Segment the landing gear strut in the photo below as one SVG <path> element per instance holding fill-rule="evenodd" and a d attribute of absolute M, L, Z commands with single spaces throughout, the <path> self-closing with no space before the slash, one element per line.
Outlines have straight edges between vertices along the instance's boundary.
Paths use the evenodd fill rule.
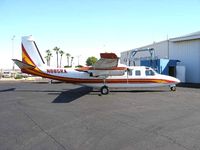
<path fill-rule="evenodd" d="M 171 86 L 170 89 L 172 91 L 176 91 L 176 86 Z"/>
<path fill-rule="evenodd" d="M 101 87 L 101 94 L 103 95 L 107 95 L 109 92 L 109 88 L 108 87 L 104 85 L 104 86 Z"/>

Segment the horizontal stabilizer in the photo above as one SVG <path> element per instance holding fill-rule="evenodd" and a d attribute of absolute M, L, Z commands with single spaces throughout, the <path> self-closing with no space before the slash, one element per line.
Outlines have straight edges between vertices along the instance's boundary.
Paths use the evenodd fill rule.
<path fill-rule="evenodd" d="M 30 65 L 21 61 L 16 59 L 12 59 L 17 66 L 21 69 L 33 69 L 36 67 L 31 65 Z"/>

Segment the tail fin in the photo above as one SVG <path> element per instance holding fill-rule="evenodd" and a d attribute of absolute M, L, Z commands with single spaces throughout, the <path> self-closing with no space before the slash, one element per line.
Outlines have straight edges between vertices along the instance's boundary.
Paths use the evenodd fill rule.
<path fill-rule="evenodd" d="M 22 62 L 30 65 L 36 67 L 36 66 L 39 67 L 44 65 L 45 63 L 34 40 L 33 40 L 32 36 L 26 36 L 22 37 Z"/>

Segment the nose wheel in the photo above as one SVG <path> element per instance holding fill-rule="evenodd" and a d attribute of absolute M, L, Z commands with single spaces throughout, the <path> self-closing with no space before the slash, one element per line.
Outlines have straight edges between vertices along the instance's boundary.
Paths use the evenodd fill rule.
<path fill-rule="evenodd" d="M 172 91 L 176 91 L 176 86 L 171 86 L 170 89 Z"/>
<path fill-rule="evenodd" d="M 101 93 L 102 95 L 106 95 L 109 94 L 109 88 L 107 86 L 103 86 L 102 88 L 101 86 Z"/>

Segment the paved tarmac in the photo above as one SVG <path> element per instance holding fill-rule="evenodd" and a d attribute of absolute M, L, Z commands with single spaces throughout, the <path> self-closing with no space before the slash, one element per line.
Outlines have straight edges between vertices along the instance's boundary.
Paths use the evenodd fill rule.
<path fill-rule="evenodd" d="M 0 82 L 0 149 L 3 150 L 96 150 L 200 150 L 200 88 L 184 88 L 178 87 L 176 92 L 172 92 L 167 88 L 145 89 L 137 89 L 125 91 L 112 91 L 108 96 L 98 96 L 99 92 L 93 91 L 89 88 L 68 84 L 27 83 L 12 83 Z"/>

